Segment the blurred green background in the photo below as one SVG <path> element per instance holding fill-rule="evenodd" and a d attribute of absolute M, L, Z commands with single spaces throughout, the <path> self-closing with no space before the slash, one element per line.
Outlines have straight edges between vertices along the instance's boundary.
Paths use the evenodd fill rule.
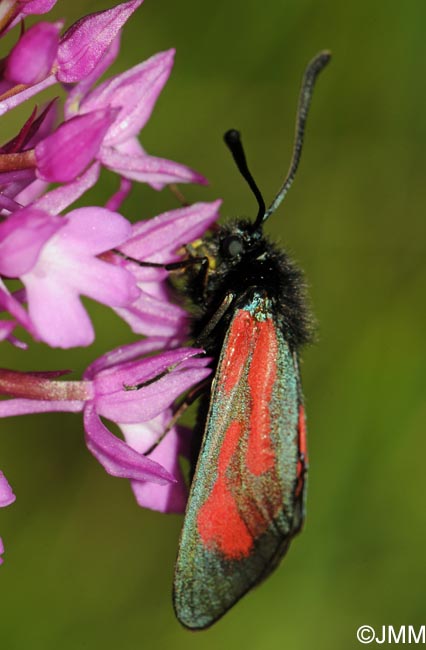
<path fill-rule="evenodd" d="M 256 207 L 222 143 L 222 132 L 231 127 L 241 128 L 252 171 L 269 202 L 283 178 L 290 158 L 297 93 L 305 64 L 320 48 L 331 48 L 334 60 L 320 78 L 314 98 L 301 166 L 293 190 L 268 225 L 268 232 L 285 245 L 305 270 L 318 323 L 318 343 L 304 352 L 303 376 L 309 421 L 310 467 L 307 524 L 279 569 L 210 630 L 194 634 L 183 630 L 173 617 L 170 592 L 181 517 L 160 515 L 137 508 L 127 482 L 109 477 L 85 449 L 80 416 L 48 415 L 0 421 L 1 466 L 14 488 L 18 501 L 0 512 L 0 531 L 6 546 L 5 563 L 1 569 L 0 648 L 6 650 L 181 648 L 266 650 L 280 648 L 329 650 L 358 647 L 355 630 L 364 623 L 375 627 L 425 624 L 425 415 L 425 241 L 426 47 L 424 37 L 426 6 L 422 0 L 397 1 L 277 0 L 220 0 L 205 4 L 198 1 L 147 0 L 125 28 L 121 56 L 112 71 L 119 72 L 162 49 L 178 48 L 175 69 L 140 140 L 149 152 L 189 164 L 210 178 L 211 186 L 183 188 L 190 201 L 224 198 L 223 215 L 255 214 Z M 90 349 L 52 352 L 35 343 L 27 353 L 2 347 L 2 366 L 20 368 L 73 367 L 77 375 L 99 354 L 135 337 L 104 308 L 90 305 L 99 338 Z M 160 193 L 138 185 L 122 210 L 127 217 L 145 218 L 177 205 L 167 190 Z M 106 1 L 59 1 L 53 16 L 66 16 L 68 25 L 82 14 L 116 4 Z M 104 174 L 103 183 L 86 201 L 103 201 L 112 190 L 110 175 Z M 13 133 L 28 110 L 8 117 Z"/>

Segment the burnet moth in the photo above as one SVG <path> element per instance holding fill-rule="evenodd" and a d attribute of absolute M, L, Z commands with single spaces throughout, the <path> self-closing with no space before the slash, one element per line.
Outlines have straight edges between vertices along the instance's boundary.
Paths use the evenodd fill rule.
<path fill-rule="evenodd" d="M 189 256 L 204 262 L 189 266 L 185 290 L 202 314 L 194 326 L 194 337 L 216 361 L 210 395 L 201 402 L 196 428 L 201 444 L 194 454 L 197 458 L 186 511 L 175 570 L 173 599 L 177 619 L 189 629 L 203 629 L 215 622 L 249 590 L 267 577 L 276 567 L 303 524 L 307 463 L 305 419 L 298 363 L 299 350 L 309 339 L 309 315 L 305 303 L 302 276 L 287 254 L 264 236 L 262 226 L 283 200 L 293 181 L 300 159 L 307 116 L 317 76 L 329 61 L 331 55 L 325 51 L 319 53 L 306 68 L 300 93 L 293 153 L 288 173 L 280 190 L 268 209 L 248 168 L 239 133 L 233 129 L 225 134 L 225 140 L 242 175 L 259 203 L 256 220 L 237 219 L 220 227 L 207 238 L 188 247 Z"/>

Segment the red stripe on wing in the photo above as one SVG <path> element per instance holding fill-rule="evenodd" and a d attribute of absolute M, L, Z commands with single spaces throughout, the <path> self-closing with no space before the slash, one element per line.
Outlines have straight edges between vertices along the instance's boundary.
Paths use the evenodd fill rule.
<path fill-rule="evenodd" d="M 225 400 L 229 394 L 232 400 L 238 400 L 238 413 L 232 413 L 233 418 L 221 437 L 221 445 L 217 462 L 217 473 L 214 485 L 197 515 L 197 528 L 203 544 L 230 559 L 240 559 L 249 555 L 253 547 L 255 539 L 265 531 L 282 506 L 281 494 L 273 478 L 276 458 L 271 438 L 271 423 L 270 406 L 277 377 L 277 362 L 279 346 L 274 323 L 271 319 L 258 320 L 246 310 L 242 310 L 235 315 L 228 336 L 228 344 L 217 373 L 222 382 L 218 387 L 220 397 Z M 252 498 L 259 488 L 256 483 L 267 472 L 272 483 L 262 509 Z"/>
<path fill-rule="evenodd" d="M 301 494 L 303 487 L 305 470 L 306 470 L 308 463 L 307 441 L 306 420 L 304 406 L 300 405 L 299 409 L 298 430 L 298 443 L 299 459 L 297 465 L 297 484 L 295 492 L 296 499 Z"/>
<path fill-rule="evenodd" d="M 299 453 L 304 456 L 305 464 L 308 464 L 307 438 L 306 423 L 305 410 L 303 405 L 300 405 L 299 410 L 298 434 L 299 436 Z"/>
<path fill-rule="evenodd" d="M 223 373 L 223 388 L 225 392 L 229 394 L 240 382 L 246 367 L 250 355 L 255 343 L 256 332 L 253 326 L 253 318 L 246 310 L 240 310 L 236 315 L 232 323 L 228 336 L 229 344 L 225 351 L 221 366 L 221 373 Z"/>
<path fill-rule="evenodd" d="M 227 484 L 226 473 L 234 455 L 242 434 L 242 426 L 240 422 L 234 420 L 226 431 L 218 460 L 217 480 L 208 498 L 198 512 L 197 521 L 198 531 L 204 544 L 221 552 L 229 559 L 238 559 L 248 555 L 253 545 L 253 540 L 237 508 L 234 497 Z"/>
<path fill-rule="evenodd" d="M 278 342 L 276 337 L 274 324 L 271 319 L 256 323 L 257 336 L 250 366 L 248 378 L 251 399 L 250 428 L 246 458 L 248 470 L 253 474 L 258 476 L 274 468 L 276 460 L 275 454 L 270 435 L 271 431 L 270 408 L 274 385 L 277 375 Z"/>

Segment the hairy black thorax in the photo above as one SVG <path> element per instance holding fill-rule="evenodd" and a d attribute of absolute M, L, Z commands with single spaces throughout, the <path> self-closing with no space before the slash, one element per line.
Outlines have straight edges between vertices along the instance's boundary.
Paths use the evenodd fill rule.
<path fill-rule="evenodd" d="M 218 227 L 204 239 L 188 247 L 188 256 L 204 260 L 204 264 L 196 264 L 185 273 L 186 279 L 183 291 L 190 299 L 194 316 L 192 330 L 194 339 L 203 338 L 203 334 L 227 297 L 232 294 L 234 298 L 213 330 L 202 342 L 207 353 L 217 357 L 230 322 L 236 310 L 244 307 L 256 293 L 266 294 L 270 301 L 274 318 L 291 348 L 297 350 L 311 339 L 311 321 L 306 303 L 304 283 L 302 273 L 290 259 L 286 252 L 279 248 L 258 230 L 254 231 L 252 222 L 242 219 L 237 219 Z"/>

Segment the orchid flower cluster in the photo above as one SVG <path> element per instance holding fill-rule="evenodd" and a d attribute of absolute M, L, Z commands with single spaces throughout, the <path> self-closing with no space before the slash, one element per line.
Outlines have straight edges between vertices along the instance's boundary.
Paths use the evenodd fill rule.
<path fill-rule="evenodd" d="M 42 107 L 32 107 L 22 129 L 0 148 L 0 341 L 23 348 L 27 347 L 15 331 L 19 326 L 34 340 L 60 349 L 91 345 L 96 333 L 79 296 L 85 295 L 113 309 L 142 339 L 109 352 L 89 365 L 81 381 L 64 381 L 62 371 L 24 373 L 6 369 L 0 371 L 0 417 L 52 411 L 83 412 L 86 446 L 110 475 L 129 479 L 138 504 L 164 512 L 183 512 L 187 491 L 180 469 L 179 456 L 188 454 L 190 431 L 173 423 L 172 407 L 178 397 L 210 375 L 209 362 L 201 350 L 184 346 L 188 335 L 188 315 L 182 307 L 170 301 L 165 265 L 179 261 L 179 247 L 200 237 L 218 218 L 219 201 L 178 208 L 146 221 L 131 224 L 119 211 L 134 182 L 146 183 L 157 191 L 171 183 L 205 183 L 204 178 L 184 165 L 150 155 L 142 147 L 137 136 L 150 117 L 156 101 L 172 70 L 174 50 L 158 53 L 125 72 L 98 82 L 119 53 L 121 29 L 143 0 L 131 0 L 81 19 L 63 33 L 64 22 L 41 21 L 26 29 L 23 22 L 27 16 L 46 14 L 57 0 L 4 0 L 0 5 L 0 36 L 15 28 L 18 40 L 0 66 L 0 114 L 6 113 L 52 85 L 59 84 L 66 94 L 62 106 L 55 98 Z M 119 175 L 119 189 L 101 206 L 69 207 L 97 183 L 102 165 Z M 16 499 L 4 474 L 0 471 L 0 507 L 10 505 Z M 115 437 L 101 417 L 118 424 L 124 438 Z M 0 556 L 4 546 L 0 537 Z"/>

